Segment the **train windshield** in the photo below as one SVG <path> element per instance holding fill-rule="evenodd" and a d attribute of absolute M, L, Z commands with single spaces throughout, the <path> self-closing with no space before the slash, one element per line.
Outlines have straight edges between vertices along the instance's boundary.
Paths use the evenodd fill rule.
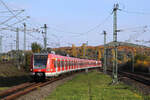
<path fill-rule="evenodd" d="M 47 63 L 48 55 L 34 55 L 34 68 L 43 68 L 41 69 L 46 68 Z"/>

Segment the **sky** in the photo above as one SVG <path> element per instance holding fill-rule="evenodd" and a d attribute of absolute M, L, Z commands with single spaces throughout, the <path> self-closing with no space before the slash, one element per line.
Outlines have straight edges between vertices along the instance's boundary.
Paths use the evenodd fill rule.
<path fill-rule="evenodd" d="M 71 46 L 71 44 L 75 44 L 76 46 L 80 46 L 88 41 L 88 45 L 95 46 L 99 45 L 103 45 L 104 37 L 102 33 L 104 29 L 107 33 L 107 42 L 113 41 L 113 16 L 112 12 L 114 4 L 117 3 L 119 4 L 119 9 L 117 18 L 118 26 L 118 30 L 123 30 L 118 33 L 118 41 L 123 41 L 121 42 L 127 41 L 133 43 L 137 43 L 136 40 L 141 40 L 148 41 L 150 37 L 149 32 L 150 28 L 150 24 L 149 20 L 150 16 L 150 5 L 149 7 L 150 1 L 148 0 L 3 0 L 8 6 L 12 10 L 25 9 L 24 13 L 20 15 L 23 18 L 27 16 L 31 17 L 25 21 L 27 24 L 27 28 L 30 29 L 36 28 L 41 29 L 44 23 L 48 25 L 48 47 L 56 47 Z M 3 46 L 3 51 L 7 51 L 11 49 L 11 43 L 13 43 L 13 49 L 15 49 L 15 42 L 16 34 L 15 32 L 3 30 L 0 34 L 4 37 L 2 42 Z M 32 42 L 39 42 L 43 47 L 43 38 L 42 33 L 32 32 L 27 34 L 27 49 L 29 46 L 29 50 Z M 23 32 L 20 32 L 20 49 L 23 49 Z M 15 27 L 23 28 L 22 22 L 19 24 L 15 25 Z M 0 11 L 8 10 L 1 4 Z M 150 44 L 146 44 L 142 42 L 138 42 L 138 44 L 142 44 L 150 46 Z M 11 22 L 6 23 L 9 24 L 14 22 L 18 19 L 15 19 Z M 0 16 L 1 20 L 5 20 L 1 17 Z M 0 28 L 4 26 L 1 24 Z M 3 13 L 0 13 L 2 17 Z"/>

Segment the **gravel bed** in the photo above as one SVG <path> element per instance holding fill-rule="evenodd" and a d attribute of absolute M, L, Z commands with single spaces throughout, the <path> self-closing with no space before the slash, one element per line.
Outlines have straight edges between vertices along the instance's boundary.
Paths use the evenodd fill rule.
<path fill-rule="evenodd" d="M 150 95 L 150 86 L 145 85 L 136 81 L 126 77 L 121 77 L 120 80 L 126 84 L 131 86 L 135 88 L 140 92 L 145 95 Z"/>
<path fill-rule="evenodd" d="M 145 85 L 132 79 L 126 77 L 120 76 L 119 78 L 119 82 L 120 81 L 136 89 L 142 94 L 146 95 L 150 95 L 150 86 Z M 111 76 L 112 74 L 112 72 L 107 72 L 107 74 Z"/>
<path fill-rule="evenodd" d="M 43 87 L 38 88 L 38 89 L 31 92 L 27 94 L 16 99 L 17 100 L 44 100 L 44 98 L 50 95 L 53 91 L 53 89 L 54 91 L 56 87 L 64 83 L 69 80 L 70 80 L 78 74 L 74 74 L 76 75 L 73 75 L 69 77 L 67 77 L 61 80 L 59 80 L 50 84 Z"/>

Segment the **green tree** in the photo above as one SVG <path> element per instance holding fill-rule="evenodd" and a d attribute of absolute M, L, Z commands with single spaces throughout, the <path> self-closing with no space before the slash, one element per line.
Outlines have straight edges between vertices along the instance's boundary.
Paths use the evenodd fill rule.
<path fill-rule="evenodd" d="M 33 44 L 32 42 L 31 49 L 32 47 L 32 52 L 35 53 L 39 53 L 42 49 L 41 45 L 35 42 Z"/>

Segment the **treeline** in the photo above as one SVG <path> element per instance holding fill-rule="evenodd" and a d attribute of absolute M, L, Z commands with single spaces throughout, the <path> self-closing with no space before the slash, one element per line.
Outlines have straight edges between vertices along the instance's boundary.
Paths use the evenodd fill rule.
<path fill-rule="evenodd" d="M 72 47 L 68 47 L 52 48 L 43 49 L 41 45 L 35 42 L 34 44 L 33 42 L 31 46 L 32 50 L 26 51 L 20 51 L 22 50 L 16 51 L 14 50 L 9 52 L 5 54 L 2 54 L 1 57 L 0 61 L 7 60 L 11 61 L 15 63 L 19 60 L 20 63 L 23 68 L 29 70 L 30 63 L 31 61 L 31 57 L 33 53 L 48 53 L 55 52 L 55 54 L 58 54 L 63 56 L 67 56 L 79 58 L 90 59 L 99 60 L 103 61 L 104 55 L 104 46 L 87 46 L 86 44 L 82 44 L 82 46 L 80 46 L 76 47 L 73 43 Z M 134 55 L 134 65 L 135 69 L 144 70 L 146 69 L 147 71 L 150 67 L 150 48 L 146 47 L 128 46 L 118 46 L 118 64 L 121 65 L 127 65 L 124 67 L 129 68 L 126 66 L 130 66 L 130 69 L 132 64 L 133 59 L 132 59 Z M 107 46 L 106 48 L 107 62 L 107 66 L 112 66 L 115 59 L 114 58 L 114 47 L 112 46 Z"/>

